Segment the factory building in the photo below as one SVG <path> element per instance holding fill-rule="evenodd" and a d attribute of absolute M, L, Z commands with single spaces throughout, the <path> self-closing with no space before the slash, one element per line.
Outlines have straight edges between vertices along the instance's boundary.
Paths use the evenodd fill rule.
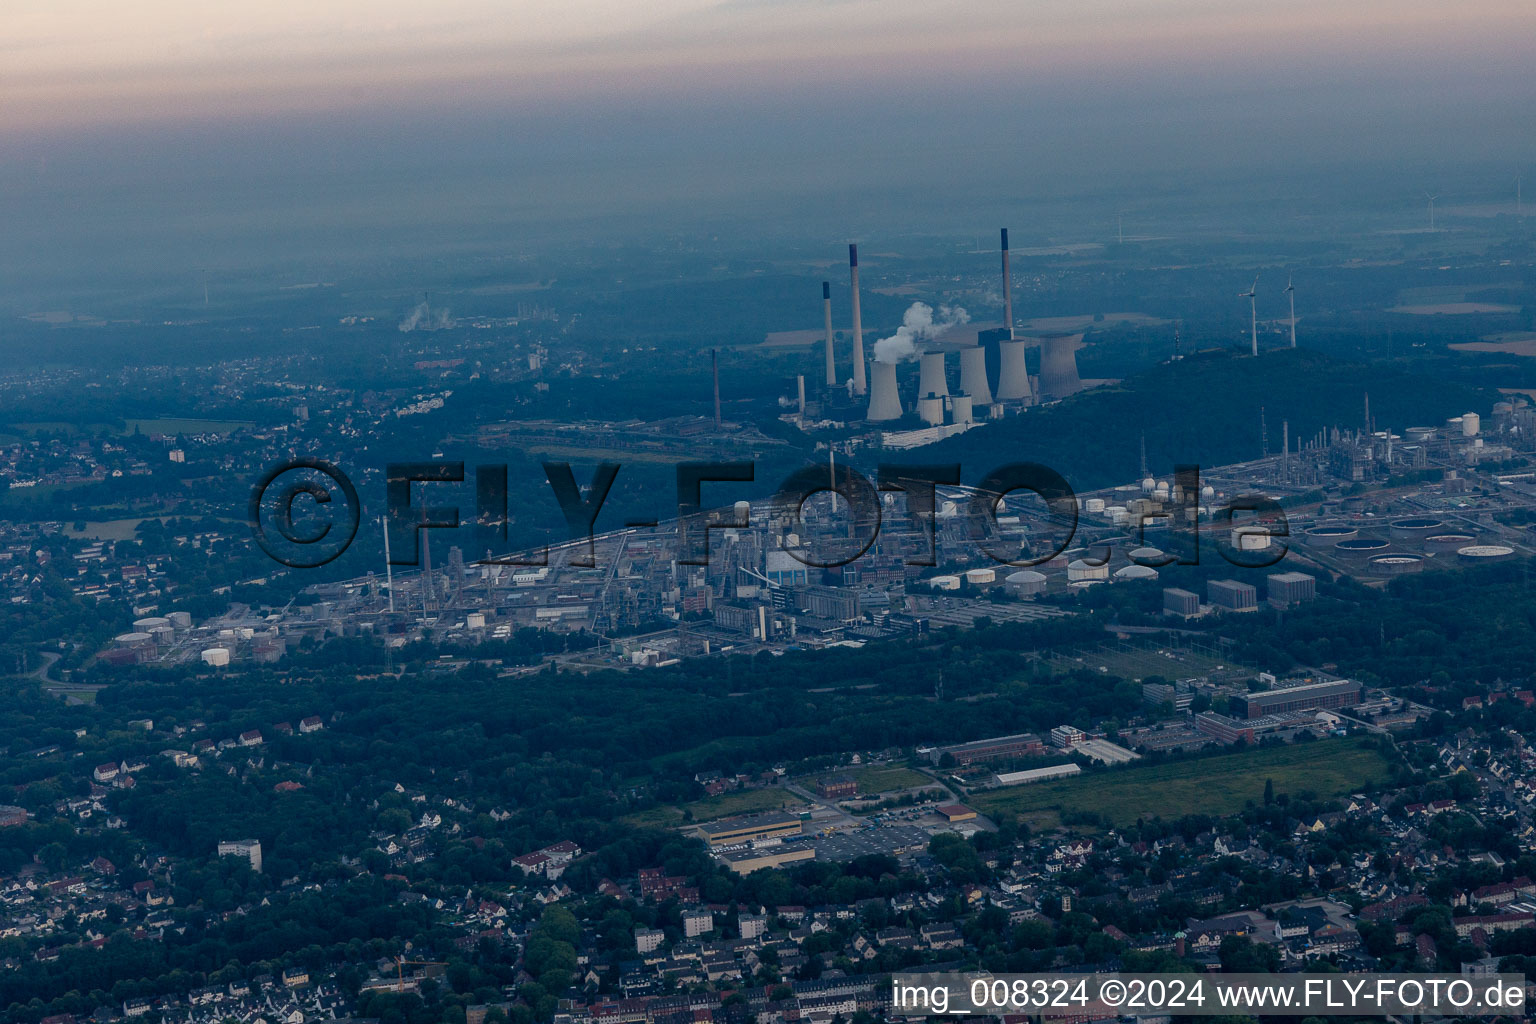
<path fill-rule="evenodd" d="M 1286 572 L 1270 575 L 1267 580 L 1267 602 L 1275 608 L 1284 608 L 1313 599 L 1316 595 L 1316 581 L 1313 576 L 1298 572 Z"/>
<path fill-rule="evenodd" d="M 934 763 L 940 762 L 946 754 L 952 757 L 956 765 L 962 766 L 982 762 L 1008 760 L 1040 755 L 1045 752 L 1045 746 L 1037 735 L 1025 733 L 980 740 L 934 749 L 931 754 Z"/>
<path fill-rule="evenodd" d="M 1213 606 L 1231 611 L 1250 611 L 1258 608 L 1256 590 L 1252 585 L 1229 579 L 1209 581 L 1208 586 L 1208 600 Z"/>
<path fill-rule="evenodd" d="M 1361 683 L 1353 680 L 1335 680 L 1269 690 L 1248 695 L 1246 717 L 1252 719 L 1285 712 L 1353 707 L 1360 703 Z"/>
<path fill-rule="evenodd" d="M 758 870 L 781 867 L 798 862 L 815 859 L 815 851 L 813 847 L 803 844 L 792 844 L 723 852 L 717 855 L 729 869 L 738 874 L 747 874 Z"/>
<path fill-rule="evenodd" d="M 1050 735 L 1051 741 L 1055 746 L 1065 749 L 1071 748 L 1087 739 L 1086 733 L 1075 727 L 1068 725 L 1062 725 L 1052 729 Z"/>

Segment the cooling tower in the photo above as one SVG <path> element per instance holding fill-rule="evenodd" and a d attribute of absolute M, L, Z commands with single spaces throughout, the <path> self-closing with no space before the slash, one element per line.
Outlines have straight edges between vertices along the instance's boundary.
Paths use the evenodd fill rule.
<path fill-rule="evenodd" d="M 866 370 L 864 360 L 860 306 L 859 273 L 856 244 L 849 244 L 850 276 L 852 297 L 853 393 L 855 397 L 862 397 L 866 392 Z"/>
<path fill-rule="evenodd" d="M 1011 295 L 1011 278 L 1009 252 L 1008 228 L 1001 228 L 1001 260 L 1003 280 L 1004 312 L 1004 326 L 1008 331 L 1008 338 L 1013 340 L 1014 332 L 1013 309 Z"/>
<path fill-rule="evenodd" d="M 1082 390 L 1075 359 L 1075 352 L 1083 334 L 1054 334 L 1040 337 L 1041 351 L 1040 389 L 1044 398 L 1061 399 Z"/>
<path fill-rule="evenodd" d="M 973 348 L 960 350 L 960 386 L 962 391 L 970 395 L 975 405 L 988 405 L 993 401 L 987 377 L 985 357 L 985 350 L 979 346 Z"/>
<path fill-rule="evenodd" d="M 968 394 L 960 393 L 951 398 L 951 408 L 952 422 L 958 425 L 970 425 L 974 419 L 973 397 Z"/>
<path fill-rule="evenodd" d="M 921 355 L 918 395 L 924 397 L 931 394 L 942 398 L 948 396 L 945 368 L 945 358 L 943 352 L 931 352 Z"/>
<path fill-rule="evenodd" d="M 996 398 L 1001 401 L 1018 401 L 1029 402 L 1032 396 L 1026 361 L 1027 341 L 1004 341 L 999 345 L 1001 358 L 998 388 Z"/>
<path fill-rule="evenodd" d="M 929 394 L 920 398 L 918 404 L 919 416 L 926 425 L 933 426 L 943 425 L 944 415 L 944 399 L 938 396 Z"/>
<path fill-rule="evenodd" d="M 899 419 L 903 413 L 897 387 L 896 364 L 876 361 L 873 365 L 873 385 L 870 395 L 867 419 L 872 422 L 879 422 Z"/>
<path fill-rule="evenodd" d="M 823 281 L 823 290 L 825 326 L 825 383 L 828 388 L 834 388 L 837 383 L 834 352 L 834 335 L 832 323 L 832 309 L 830 293 L 830 282 Z"/>

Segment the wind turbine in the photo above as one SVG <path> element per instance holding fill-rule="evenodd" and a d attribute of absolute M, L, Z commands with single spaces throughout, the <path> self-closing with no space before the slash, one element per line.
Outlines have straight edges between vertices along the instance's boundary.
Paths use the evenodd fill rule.
<path fill-rule="evenodd" d="M 1430 194 L 1426 192 L 1425 194 L 1428 201 L 1429 228 L 1430 232 L 1435 230 L 1434 202 L 1440 196 Z"/>
<path fill-rule="evenodd" d="M 1251 331 L 1252 353 L 1254 357 L 1258 355 L 1256 327 L 1256 286 L 1259 278 L 1256 274 L 1253 284 L 1247 293 L 1239 293 L 1239 297 L 1250 297 L 1251 317 Z"/>
<path fill-rule="evenodd" d="M 1296 320 L 1294 306 L 1294 286 L 1291 278 L 1288 276 L 1288 283 L 1285 291 L 1288 295 L 1290 306 L 1290 316 L 1289 320 L 1290 334 L 1290 346 L 1293 350 L 1296 346 Z"/>

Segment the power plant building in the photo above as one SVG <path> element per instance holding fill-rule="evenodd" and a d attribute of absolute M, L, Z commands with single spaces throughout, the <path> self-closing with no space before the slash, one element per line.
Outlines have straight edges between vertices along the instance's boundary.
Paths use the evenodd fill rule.
<path fill-rule="evenodd" d="M 1252 585 L 1229 579 L 1213 580 L 1208 583 L 1208 600 L 1214 606 L 1232 611 L 1247 611 L 1256 610 L 1258 606 L 1257 601 L 1256 590 Z"/>
<path fill-rule="evenodd" d="M 1313 599 L 1316 595 L 1316 581 L 1313 576 L 1298 572 L 1286 572 L 1269 575 L 1267 582 L 1267 600 L 1270 605 L 1277 608 L 1285 608 Z"/>
<path fill-rule="evenodd" d="M 1190 617 L 1198 615 L 1200 611 L 1200 602 L 1197 594 L 1180 588 L 1165 588 L 1163 592 L 1164 603 L 1163 608 L 1164 613 Z"/>

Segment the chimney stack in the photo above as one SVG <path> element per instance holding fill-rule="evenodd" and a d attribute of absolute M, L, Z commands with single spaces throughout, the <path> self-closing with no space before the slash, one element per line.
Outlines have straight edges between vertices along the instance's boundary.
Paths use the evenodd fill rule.
<path fill-rule="evenodd" d="M 832 323 L 832 308 L 830 294 L 830 282 L 824 280 L 823 289 L 825 328 L 825 383 L 828 388 L 836 387 L 837 383 L 835 366 L 834 343 L 834 335 Z"/>
<path fill-rule="evenodd" d="M 713 402 L 714 424 L 717 430 L 721 429 L 722 423 L 720 393 L 718 369 L 717 351 L 712 348 L 711 353 L 713 388 Z"/>
<path fill-rule="evenodd" d="M 857 245 L 850 243 L 849 248 L 850 274 L 851 280 L 852 306 L 853 358 L 853 396 L 862 397 L 867 391 L 862 332 Z"/>
<path fill-rule="evenodd" d="M 1003 279 L 1004 311 L 1004 325 L 1008 332 L 1008 337 L 1011 341 L 1014 337 L 1014 323 L 1011 293 L 1011 280 L 1008 233 L 1007 227 L 1001 229 L 1001 260 Z"/>
<path fill-rule="evenodd" d="M 806 400 L 805 379 L 804 375 L 797 375 L 796 381 L 797 385 L 797 409 L 799 416 L 804 417 L 806 410 Z"/>
<path fill-rule="evenodd" d="M 867 419 L 871 422 L 880 422 L 898 419 L 902 416 L 903 412 L 898 391 L 896 367 L 894 363 L 876 361 L 872 367 L 872 384 Z"/>
<path fill-rule="evenodd" d="M 991 390 L 988 381 L 986 367 L 986 351 L 978 345 L 974 348 L 963 349 L 960 353 L 960 386 L 962 391 L 970 395 L 976 405 L 990 405 L 992 401 Z"/>

